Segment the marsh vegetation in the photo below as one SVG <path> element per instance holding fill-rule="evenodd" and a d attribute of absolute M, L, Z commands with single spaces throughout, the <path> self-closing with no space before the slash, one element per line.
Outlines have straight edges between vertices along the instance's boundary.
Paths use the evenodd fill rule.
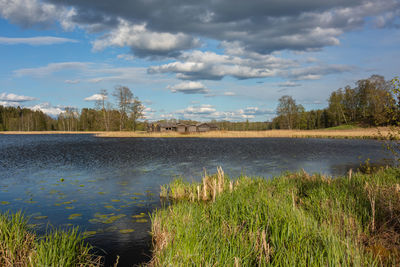
<path fill-rule="evenodd" d="M 177 180 L 162 188 L 162 197 L 174 200 L 172 206 L 156 210 L 152 216 L 152 232 L 154 248 L 151 266 L 174 266 L 185 265 L 208 266 L 380 266 L 394 266 L 400 263 L 400 179 L 400 169 L 390 168 L 381 170 L 373 174 L 350 173 L 346 176 L 334 178 L 318 174 L 311 175 L 305 172 L 290 173 L 268 180 L 260 178 L 239 177 L 235 179 L 228 179 L 219 168 L 217 175 L 205 175 L 201 183 L 189 183 Z"/>

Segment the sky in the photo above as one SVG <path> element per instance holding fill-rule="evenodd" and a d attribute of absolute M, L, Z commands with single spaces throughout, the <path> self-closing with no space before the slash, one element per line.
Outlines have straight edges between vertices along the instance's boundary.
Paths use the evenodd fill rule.
<path fill-rule="evenodd" d="M 356 81 L 378 73 L 389 80 L 400 74 L 400 0 L 248 0 L 69 0 L 0 0 L 0 105 L 29 107 L 56 117 L 66 107 L 93 107 L 101 89 L 107 89 L 109 102 L 116 102 L 111 93 L 118 86 L 127 86 L 145 106 L 145 119 L 151 121 L 170 118 L 195 120 L 268 121 L 274 117 L 279 98 L 284 95 L 290 95 L 307 110 L 325 108 L 331 92 L 347 85 L 354 86 Z"/>

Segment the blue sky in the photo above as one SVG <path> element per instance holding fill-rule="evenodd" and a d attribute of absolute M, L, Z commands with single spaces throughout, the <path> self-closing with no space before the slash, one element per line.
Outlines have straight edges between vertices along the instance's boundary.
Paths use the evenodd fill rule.
<path fill-rule="evenodd" d="M 18 105 L 38 109 L 55 116 L 67 106 L 79 108 L 95 106 L 93 100 L 101 89 L 107 89 L 110 95 L 117 85 L 128 86 L 146 107 L 146 120 L 156 120 L 166 118 L 191 119 L 204 121 L 215 119 L 266 121 L 274 117 L 278 99 L 283 95 L 291 95 L 308 110 L 326 107 L 329 95 L 332 91 L 347 85 L 353 86 L 357 80 L 367 78 L 373 74 L 383 75 L 388 80 L 400 74 L 400 26 L 399 22 L 400 2 L 396 0 L 313 1 L 309 0 L 255 1 L 225 0 L 187 1 L 175 0 L 171 1 L 91 0 L 85 1 L 0 0 L 0 104 L 14 106 Z M 115 102 L 111 95 L 108 101 Z"/>

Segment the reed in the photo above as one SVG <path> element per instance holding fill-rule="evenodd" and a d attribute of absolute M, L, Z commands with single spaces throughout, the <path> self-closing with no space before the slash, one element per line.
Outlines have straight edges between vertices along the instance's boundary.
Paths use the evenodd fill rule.
<path fill-rule="evenodd" d="M 102 258 L 91 254 L 92 249 L 89 245 L 85 244 L 83 237 L 79 233 L 77 228 L 73 228 L 68 231 L 64 231 L 53 229 L 48 232 L 45 236 L 39 237 L 28 228 L 28 220 L 20 211 L 14 214 L 6 213 L 0 214 L 0 266 L 10 267 L 19 266 L 102 266 Z"/>
<path fill-rule="evenodd" d="M 378 128 L 356 128 L 309 130 L 278 130 L 256 131 L 215 131 L 200 133 L 189 133 L 167 132 L 156 132 L 152 133 L 142 132 L 101 132 L 96 134 L 97 137 L 120 137 L 143 138 L 177 138 L 175 137 L 184 138 L 327 138 L 362 139 L 394 139 L 391 135 L 391 131 L 389 128 L 382 127 Z M 394 138 L 400 138 L 398 136 Z"/>
<path fill-rule="evenodd" d="M 152 215 L 153 258 L 149 265 L 154 266 L 256 266 L 392 266 L 400 264 L 400 170 L 393 167 L 370 174 L 352 173 L 345 177 L 332 178 L 317 174 L 311 175 L 303 171 L 296 173 L 289 173 L 269 180 L 258 178 L 241 177 L 234 181 L 227 178 L 219 167 L 217 174 L 204 176 L 201 183 L 180 183 L 179 201 L 175 201 L 171 206 L 154 211 Z M 167 196 L 175 200 L 174 195 Z"/>

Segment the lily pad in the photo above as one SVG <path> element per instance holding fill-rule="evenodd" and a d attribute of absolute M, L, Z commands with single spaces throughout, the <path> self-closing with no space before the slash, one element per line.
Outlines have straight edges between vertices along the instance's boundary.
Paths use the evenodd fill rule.
<path fill-rule="evenodd" d="M 66 206 L 65 208 L 69 210 L 71 210 L 75 208 L 74 206 Z"/>
<path fill-rule="evenodd" d="M 77 218 L 82 216 L 82 214 L 72 214 L 67 218 L 70 220 Z"/>
<path fill-rule="evenodd" d="M 86 231 L 82 233 L 85 237 L 90 236 L 92 236 L 96 234 L 98 232 L 96 231 Z"/>
<path fill-rule="evenodd" d="M 7 201 L 6 201 L 1 201 L 0 204 L 5 205 L 7 205 L 11 203 Z"/>
<path fill-rule="evenodd" d="M 139 219 L 135 221 L 138 223 L 145 223 L 149 221 L 146 219 Z"/>
<path fill-rule="evenodd" d="M 113 199 L 110 201 L 115 202 L 119 202 L 121 201 L 117 199 Z"/>
<path fill-rule="evenodd" d="M 134 229 L 122 229 L 118 232 L 125 234 L 130 233 L 134 231 Z"/>
<path fill-rule="evenodd" d="M 47 216 L 35 216 L 37 217 L 33 217 L 33 219 L 40 220 L 46 219 L 49 217 Z"/>

